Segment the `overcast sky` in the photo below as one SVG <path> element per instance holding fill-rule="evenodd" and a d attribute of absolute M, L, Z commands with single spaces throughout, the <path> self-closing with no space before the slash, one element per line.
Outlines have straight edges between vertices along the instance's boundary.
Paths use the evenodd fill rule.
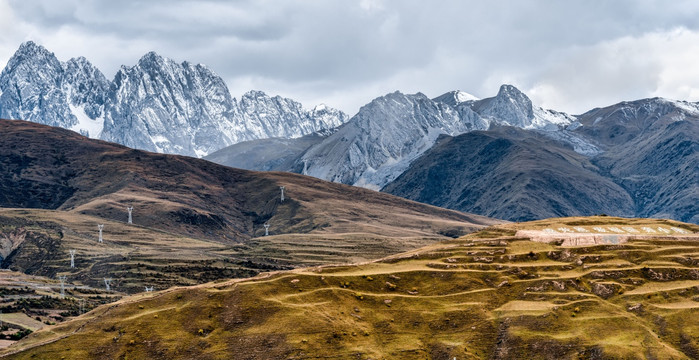
<path fill-rule="evenodd" d="M 225 79 L 234 97 L 252 89 L 293 98 L 310 107 L 321 102 L 354 114 L 360 106 L 383 94 L 397 90 L 410 93 L 421 91 L 432 98 L 450 90 L 460 89 L 480 97 L 494 96 L 502 82 L 513 84 L 525 92 L 539 105 L 576 114 L 592 108 L 626 100 L 657 96 L 699 102 L 699 1 L 631 1 L 489 0 L 477 1 L 345 0 L 195 1 L 157 0 L 139 1 L 35 0 L 0 0 L 0 64 L 2 68 L 22 42 L 32 40 L 46 47 L 62 60 L 84 55 L 111 79 L 121 65 L 134 65 L 142 55 L 151 50 L 176 60 L 206 64 Z"/>

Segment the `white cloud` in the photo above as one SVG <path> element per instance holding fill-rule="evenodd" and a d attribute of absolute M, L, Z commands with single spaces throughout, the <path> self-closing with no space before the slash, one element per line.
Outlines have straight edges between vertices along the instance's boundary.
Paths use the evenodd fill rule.
<path fill-rule="evenodd" d="M 410 93 L 420 91 L 432 97 L 456 88 L 484 97 L 495 95 L 501 83 L 512 83 L 531 95 L 536 103 L 574 113 L 624 99 L 658 96 L 697 100 L 697 29 L 699 25 L 699 4 L 691 1 L 673 2 L 647 0 L 641 3 L 631 0 L 603 1 L 574 0 L 564 1 L 537 0 L 497 2 L 446 0 L 428 4 L 415 0 L 283 0 L 194 1 L 190 0 L 112 1 L 101 0 L 0 0 L 0 65 L 4 64 L 22 41 L 34 40 L 56 53 L 60 60 L 83 55 L 98 66 L 110 79 L 121 65 L 133 65 L 148 50 L 178 60 L 205 64 L 226 79 L 234 97 L 252 88 L 297 99 L 309 107 L 320 101 L 352 113 L 375 97 L 396 90 Z"/>
<path fill-rule="evenodd" d="M 564 49 L 547 59 L 541 72 L 530 76 L 536 79 L 531 87 L 522 89 L 527 91 L 534 101 L 551 108 L 562 109 L 575 113 L 621 101 L 655 96 L 692 101 L 699 101 L 699 69 L 695 66 L 699 58 L 699 32 L 689 30 L 685 28 L 678 28 L 667 31 L 651 32 L 635 37 L 629 36 L 603 42 L 589 46 Z"/>
<path fill-rule="evenodd" d="M 7 0 L 0 0 L 0 67 L 4 67 L 9 59 L 21 42 L 25 40 L 24 36 L 27 31 L 27 26 L 18 19 Z"/>

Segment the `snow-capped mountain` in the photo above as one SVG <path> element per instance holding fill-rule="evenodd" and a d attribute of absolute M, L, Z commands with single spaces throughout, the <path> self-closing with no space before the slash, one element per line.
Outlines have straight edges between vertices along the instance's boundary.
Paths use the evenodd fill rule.
<path fill-rule="evenodd" d="M 473 102 L 469 104 L 474 111 L 491 122 L 503 125 L 513 126 L 525 129 L 541 129 L 552 126 L 571 124 L 576 119 L 568 114 L 544 109 L 538 106 L 534 106 L 529 98 L 517 88 L 511 85 L 502 85 L 499 90 L 498 94 L 494 97 Z"/>
<path fill-rule="evenodd" d="M 111 82 L 85 58 L 78 57 L 61 64 L 53 53 L 31 41 L 21 45 L 0 76 L 0 117 L 26 120 L 70 129 L 91 137 L 120 143 L 132 147 L 152 151 L 181 154 L 200 157 L 222 148 L 241 141 L 274 137 L 291 138 L 336 127 L 347 121 L 349 117 L 340 111 L 321 105 L 309 110 L 296 101 L 280 97 L 270 97 L 263 92 L 252 91 L 244 95 L 239 102 L 231 96 L 224 80 L 204 65 L 185 62 L 181 64 L 152 52 L 143 56 L 134 67 L 123 66 Z"/>
<path fill-rule="evenodd" d="M 66 95 L 71 113 L 77 118 L 77 123 L 69 128 L 72 130 L 78 132 L 84 135 L 95 138 L 99 137 L 103 129 L 104 117 L 104 107 L 109 88 L 110 83 L 99 70 L 83 57 L 80 57 L 71 59 L 63 64 L 64 72 L 64 77 L 63 90 Z"/>
<path fill-rule="evenodd" d="M 487 124 L 468 108 L 463 109 L 464 113 L 444 103 L 433 101 L 421 93 L 410 95 L 395 92 L 376 99 L 364 106 L 360 110 L 350 121 L 320 143 L 308 149 L 298 162 L 303 174 L 309 175 L 332 181 L 378 189 L 402 173 L 414 159 L 432 146 L 440 134 L 456 134 L 475 129 L 486 129 Z"/>
<path fill-rule="evenodd" d="M 0 118 L 24 119 L 49 125 L 69 128 L 77 124 L 78 120 L 72 113 L 64 87 L 68 85 L 65 78 L 65 69 L 52 53 L 31 42 L 22 45 L 14 56 L 9 60 L 7 65 L 0 75 Z"/>
<path fill-rule="evenodd" d="M 447 104 L 451 106 L 455 106 L 461 103 L 468 102 L 477 101 L 481 99 L 469 93 L 459 90 L 454 90 L 456 91 L 451 91 L 433 99 L 435 101 L 442 102 Z"/>
<path fill-rule="evenodd" d="M 295 169 L 305 174 L 332 181 L 376 189 L 380 189 L 404 172 L 413 161 L 433 146 L 439 135 L 456 135 L 475 130 L 486 130 L 492 125 L 509 125 L 527 129 L 541 129 L 556 130 L 576 120 L 572 116 L 533 106 L 529 98 L 513 86 L 503 84 L 497 96 L 481 100 L 465 92 L 455 91 L 430 99 L 422 94 L 407 95 L 397 92 L 378 98 L 362 108 L 350 121 L 320 143 L 310 147 L 298 161 Z"/>
<path fill-rule="evenodd" d="M 278 96 L 270 97 L 262 91 L 249 91 L 241 97 L 239 104 L 241 116 L 245 121 L 241 125 L 247 127 L 246 134 L 254 134 L 256 139 L 273 137 L 282 138 L 295 138 L 324 129 L 330 129 L 339 126 L 348 120 L 348 116 L 340 111 L 321 104 L 310 110 L 303 109 L 301 104 L 295 101 Z M 240 139 L 239 141 L 248 139 Z"/>
<path fill-rule="evenodd" d="M 104 129 L 101 138 L 131 147 L 160 152 L 202 156 L 209 152 L 217 150 L 221 144 L 225 146 L 233 144 L 239 135 L 232 123 L 236 113 L 236 105 L 223 80 L 203 65 L 196 65 L 185 62 L 180 64 L 151 52 L 142 57 L 134 67 L 123 66 L 117 73 L 111 85 L 107 103 Z"/>
<path fill-rule="evenodd" d="M 493 127 L 488 130 L 444 138 L 412 163 L 408 169 L 381 191 L 438 206 L 516 221 L 550 217 L 588 215 L 602 213 L 624 216 L 668 218 L 695 223 L 699 223 L 699 103 L 653 98 L 627 102 L 594 109 L 576 117 L 575 122 L 559 130 L 524 130 L 511 127 Z"/>

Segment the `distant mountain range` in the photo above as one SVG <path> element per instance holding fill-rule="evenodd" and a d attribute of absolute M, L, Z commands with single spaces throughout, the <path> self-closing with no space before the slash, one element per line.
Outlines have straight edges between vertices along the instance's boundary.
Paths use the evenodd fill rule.
<path fill-rule="evenodd" d="M 273 137 L 291 138 L 338 126 L 348 119 L 346 113 L 321 105 L 306 111 L 299 102 L 277 96 L 271 97 L 260 91 L 250 91 L 237 100 L 231 96 L 225 82 L 206 66 L 184 62 L 180 64 L 151 52 L 144 55 L 134 67 L 122 66 L 112 81 L 108 81 L 103 74 L 86 59 L 80 56 L 61 63 L 49 50 L 30 41 L 21 45 L 0 75 L 0 118 L 19 119 L 70 129 L 90 137 L 119 143 L 130 147 L 152 151 L 201 157 L 216 150 L 241 141 Z"/>
<path fill-rule="evenodd" d="M 407 95 L 396 92 L 376 99 L 360 109 L 359 113 L 331 134 L 280 141 L 271 139 L 240 143 L 214 153 L 206 158 L 226 165 L 250 169 L 292 171 L 338 182 L 376 189 L 430 204 L 514 221 L 605 213 L 622 216 L 663 217 L 699 223 L 699 104 L 656 98 L 621 103 L 575 116 L 534 106 L 528 97 L 513 86 L 503 85 L 496 96 L 481 100 L 457 90 L 432 99 L 422 94 Z M 265 154 L 260 158 L 243 154 Z"/>
<path fill-rule="evenodd" d="M 423 94 L 391 93 L 373 100 L 352 117 L 323 105 L 307 111 L 297 102 L 252 91 L 237 100 L 231 97 L 223 80 L 203 65 L 181 64 L 149 52 L 133 67 L 122 67 L 111 83 L 83 57 L 62 63 L 43 47 L 30 42 L 22 45 L 0 76 L 0 117 L 23 119 L 75 130 L 82 134 L 145 150 L 202 157 L 224 165 L 253 170 L 296 172 L 335 182 L 375 189 L 438 206 L 516 221 L 558 216 L 572 216 L 605 213 L 622 216 L 666 217 L 699 224 L 699 104 L 658 98 L 625 102 L 576 115 L 540 108 L 515 86 L 503 85 L 495 96 L 481 99 L 462 91 L 452 91 L 432 99 Z"/>

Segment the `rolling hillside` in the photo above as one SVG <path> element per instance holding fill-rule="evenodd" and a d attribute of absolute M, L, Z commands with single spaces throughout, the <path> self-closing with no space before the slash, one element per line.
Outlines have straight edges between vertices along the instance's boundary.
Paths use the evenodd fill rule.
<path fill-rule="evenodd" d="M 255 172 L 229 168 L 194 158 L 150 153 L 83 137 L 73 132 L 27 122 L 2 120 L 0 124 L 0 200 L 0 221 L 0 260 L 4 268 L 54 279 L 57 275 L 67 275 L 69 283 L 101 288 L 105 277 L 114 278 L 114 291 L 121 293 L 143 292 L 145 285 L 161 289 L 179 285 L 192 285 L 224 278 L 255 276 L 259 272 L 307 266 L 365 261 L 411 249 L 476 230 L 497 221 L 488 218 L 446 210 L 369 190 L 331 183 L 296 174 Z M 104 224 L 104 243 L 98 243 L 97 224 Z M 77 251 L 75 268 L 69 268 L 69 250 Z M 133 224 L 127 224 L 127 206 L 134 206 Z M 285 186 L 285 201 L 281 201 L 279 186 Z M 264 223 L 270 224 L 269 236 L 264 236 Z"/>
<path fill-rule="evenodd" d="M 98 308 L 70 322 L 38 331 L 5 351 L 8 359 L 58 358 L 241 359 L 381 358 L 400 359 L 695 359 L 699 354 L 699 329 L 695 320 L 699 315 L 699 273 L 697 269 L 698 226 L 673 221 L 603 217 L 553 219 L 527 223 L 497 225 L 471 235 L 361 265 L 316 267 L 264 274 L 252 279 L 227 281 L 134 296 Z M 595 240 L 587 246 L 569 246 L 563 241 L 572 235 Z M 544 233 L 543 237 L 529 238 L 520 234 L 524 231 Z"/>
<path fill-rule="evenodd" d="M 539 134 L 511 127 L 504 127 L 485 131 L 475 131 L 455 137 L 444 137 L 422 157 L 413 162 L 408 170 L 387 186 L 382 191 L 407 198 L 439 205 L 447 208 L 466 210 L 498 218 L 521 221 L 570 215 L 583 216 L 602 213 L 634 216 L 634 202 L 624 189 L 608 178 L 599 174 L 600 170 L 587 158 L 561 143 Z"/>
<path fill-rule="evenodd" d="M 1 120 L 0 128 L 3 135 L 0 139 L 0 207 L 53 209 L 91 215 L 115 221 L 126 221 L 126 206 L 134 206 L 134 224 L 184 235 L 227 243 L 239 243 L 264 233 L 263 223 L 269 223 L 272 234 L 307 233 L 366 233 L 389 236 L 419 236 L 468 231 L 493 222 L 487 218 L 443 209 L 368 190 L 322 181 L 306 176 L 284 173 L 261 173 L 230 168 L 194 158 L 145 152 L 97 140 L 88 139 L 70 131 L 22 121 Z M 281 201 L 279 186 L 285 186 L 286 201 Z"/>

